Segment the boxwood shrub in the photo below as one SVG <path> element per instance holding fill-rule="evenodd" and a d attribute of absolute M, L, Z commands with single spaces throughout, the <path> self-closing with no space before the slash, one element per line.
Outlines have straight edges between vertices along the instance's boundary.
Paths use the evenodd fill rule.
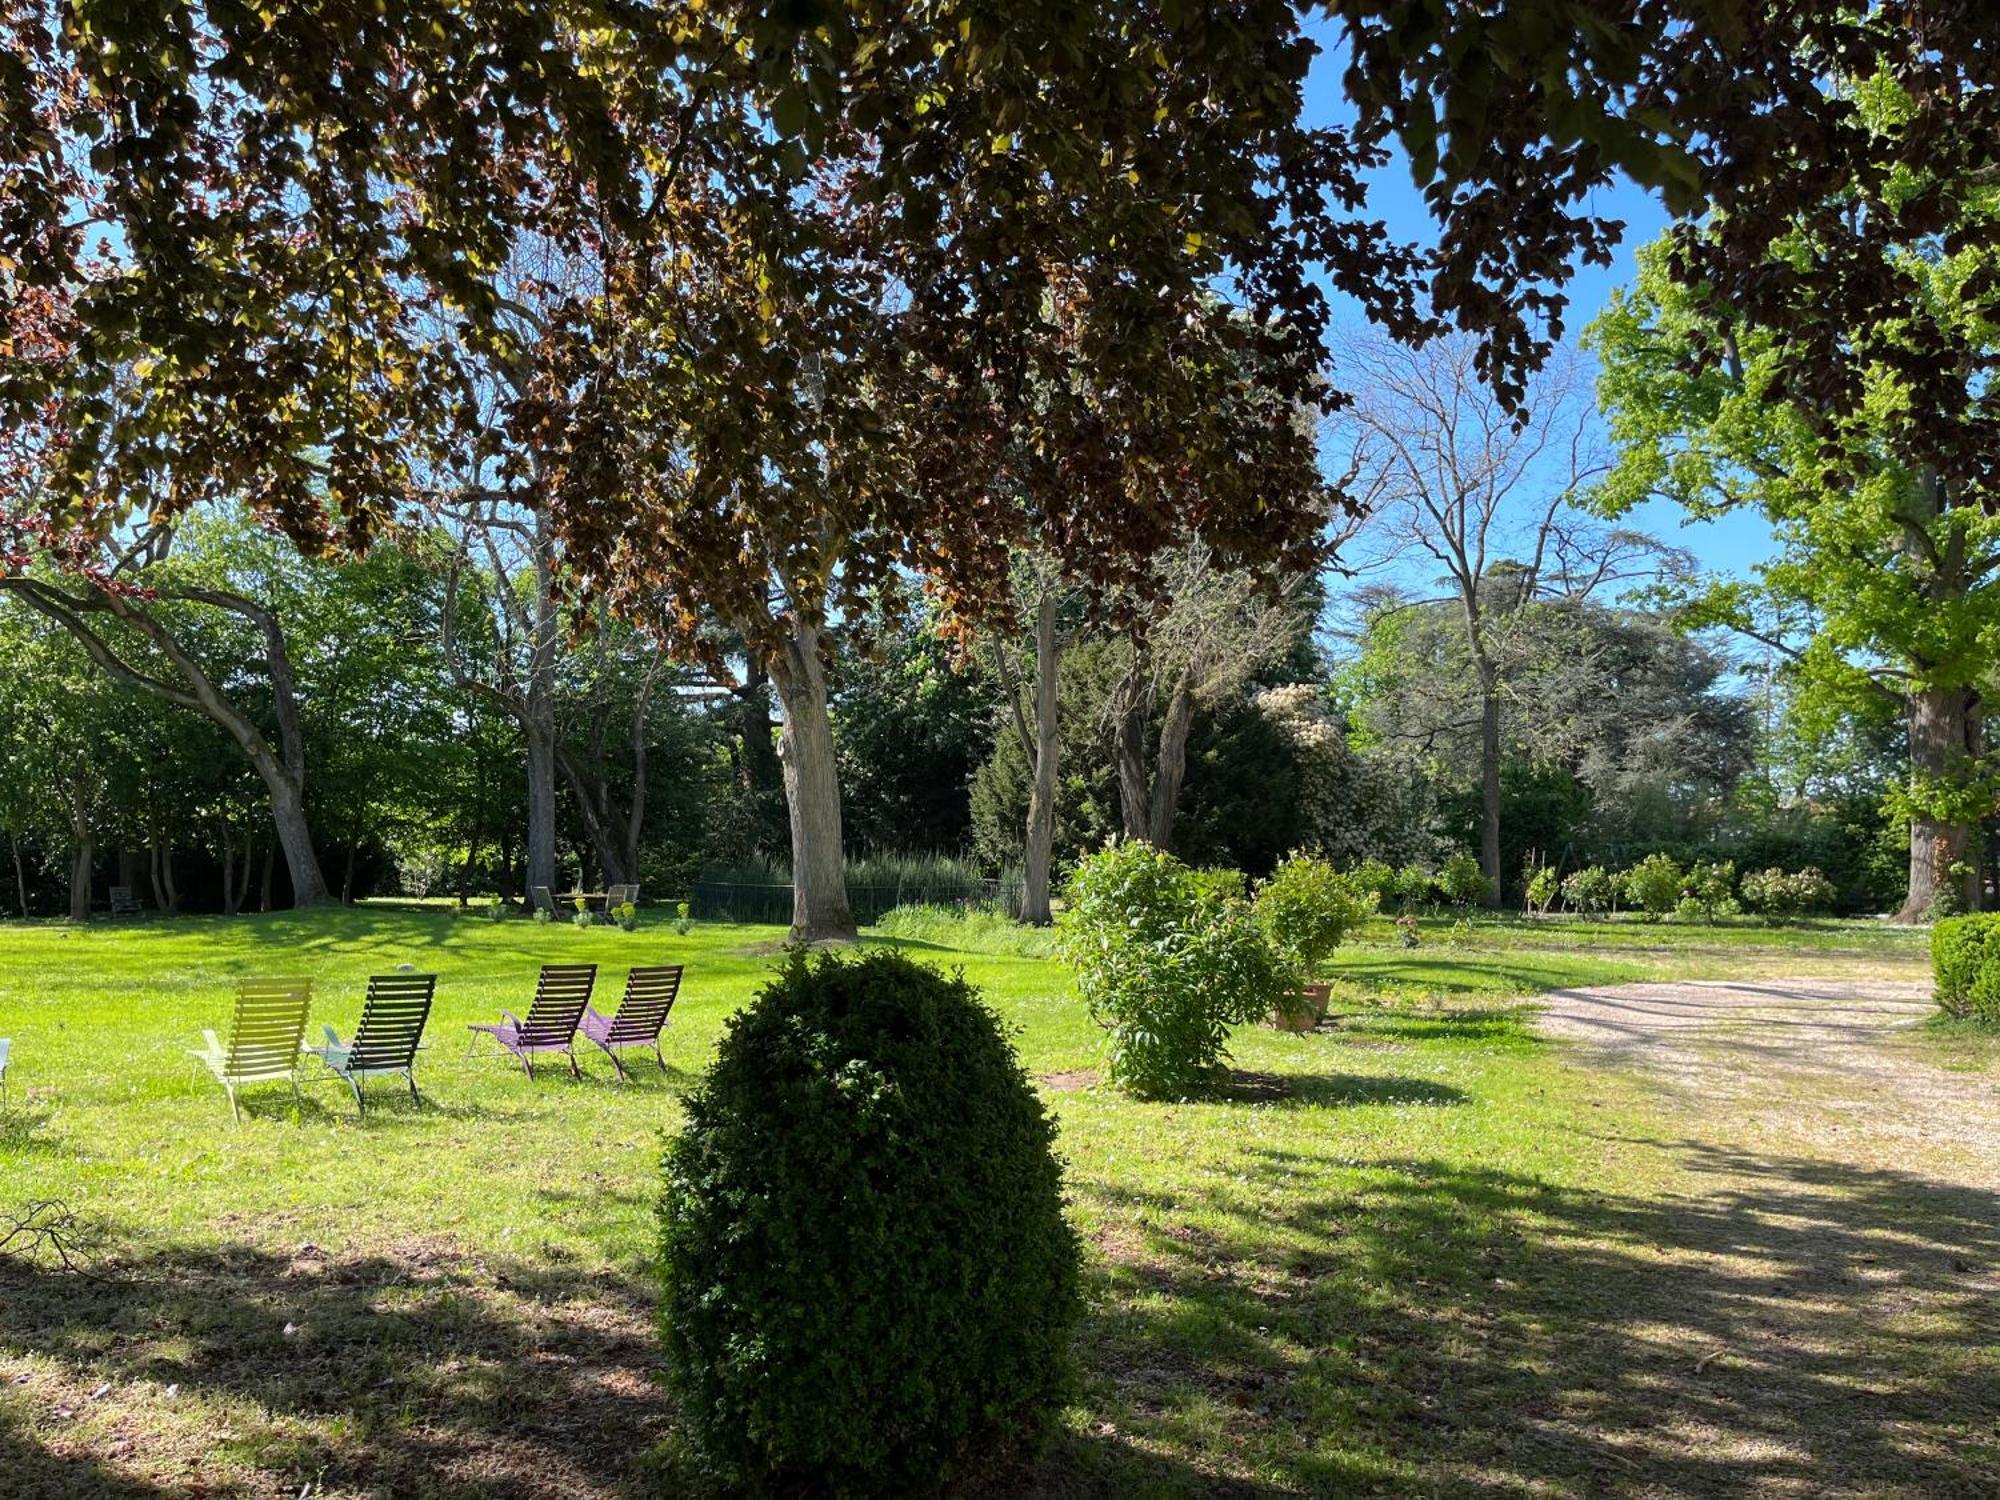
<path fill-rule="evenodd" d="M 1931 939 L 1935 1002 L 1948 1014 L 1960 1018 L 1971 1017 L 2000 1026 L 2000 914 L 1976 914 L 1938 920 L 1933 926 Z"/>
<path fill-rule="evenodd" d="M 966 982 L 887 951 L 846 959 L 794 955 L 727 1028 L 712 1068 L 688 1100 L 685 1126 L 667 1150 L 661 1220 L 662 1323 L 667 1371 L 692 1449 L 713 1480 L 735 1491 L 879 1494 L 931 1490 L 980 1449 L 1025 1434 L 1066 1397 L 1069 1337 L 1079 1310 L 1077 1239 L 1065 1220 L 1054 1127 L 998 1023 Z"/>

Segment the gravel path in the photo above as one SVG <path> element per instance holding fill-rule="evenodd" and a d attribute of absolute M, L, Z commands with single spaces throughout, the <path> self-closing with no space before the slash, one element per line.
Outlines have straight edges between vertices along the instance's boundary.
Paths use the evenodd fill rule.
<path fill-rule="evenodd" d="M 1989 1074 L 1950 1072 L 1910 1031 L 1931 1010 L 1928 982 L 1818 978 L 1804 980 L 1675 982 L 1560 991 L 1549 994 L 1540 1024 L 1546 1033 L 1582 1042 L 1582 1056 L 1596 1062 L 1633 1067 L 1670 1081 L 1682 1102 L 1712 1115 L 1716 1128 L 1751 1139 L 1766 1131 L 1853 1165 L 1916 1167 L 1941 1181 L 1985 1188 L 2000 1186 L 2000 1083 Z"/>
<path fill-rule="evenodd" d="M 1655 1175 L 1650 1188 L 1611 1201 L 1623 1231 L 1590 1244 L 1604 1306 L 1585 1341 L 1554 1359 L 1576 1386 L 1544 1430 L 1574 1444 L 1610 1444 L 1625 1472 L 1598 1472 L 1585 1491 L 1630 1496 L 2000 1496 L 2000 1076 L 1950 1070 L 1914 1026 L 1930 1008 L 1926 983 L 1819 978 L 1644 984 L 1550 994 L 1541 1027 L 1570 1043 L 1578 1067 L 1644 1081 L 1660 1106 L 1657 1136 L 1607 1132 L 1607 1142 Z M 1614 1380 L 1590 1364 L 1603 1349 L 1622 1366 Z"/>

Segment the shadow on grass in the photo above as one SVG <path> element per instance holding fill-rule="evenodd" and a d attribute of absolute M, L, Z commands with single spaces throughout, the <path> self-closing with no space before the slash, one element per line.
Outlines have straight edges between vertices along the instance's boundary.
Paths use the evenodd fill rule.
<path fill-rule="evenodd" d="M 1695 1142 L 1656 1142 L 1711 1188 L 1699 1198 L 1650 1198 L 1567 1189 L 1526 1176 L 1417 1159 L 1342 1160 L 1249 1146 L 1235 1176 L 1194 1193 L 1138 1193 L 1098 1180 L 1074 1184 L 1105 1213 L 1107 1255 L 1097 1266 L 1083 1346 L 1098 1437 L 1072 1435 L 1043 1459 L 1029 1488 L 1042 1494 L 1219 1491 L 1159 1481 L 1146 1454 L 1179 1454 L 1224 1477 L 1247 1469 L 1290 1493 L 1547 1493 L 1653 1495 L 1795 1492 L 1974 1494 L 2000 1491 L 2000 1194 L 1943 1186 L 1903 1172 L 1727 1153 Z"/>
<path fill-rule="evenodd" d="M 1412 1041 L 1487 1042 L 1506 1041 L 1528 1049 L 1546 1045 L 1529 1027 L 1537 1008 L 1531 1005 L 1444 1010 L 1429 1013 L 1409 1010 L 1339 1010 L 1330 1017 L 1332 1035 L 1357 1039 L 1381 1038 Z"/>
<path fill-rule="evenodd" d="M 76 1150 L 65 1137 L 51 1133 L 47 1128 L 52 1115 L 47 1109 L 15 1103 L 0 1109 L 0 1151 L 12 1155 L 34 1155 L 52 1157 L 73 1157 Z"/>
<path fill-rule="evenodd" d="M 216 1433 L 213 1406 L 177 1416 L 152 1405 L 126 1420 L 146 1424 L 140 1451 L 156 1470 L 185 1474 L 202 1464 L 210 1486 L 228 1484 L 208 1463 L 230 1458 L 291 1492 L 343 1487 L 383 1494 L 458 1493 L 514 1498 L 636 1487 L 648 1452 L 666 1432 L 668 1403 L 650 1376 L 656 1360 L 651 1290 L 639 1281 L 457 1252 L 437 1242 L 412 1241 L 378 1254 L 334 1259 L 307 1246 L 288 1258 L 233 1245 L 214 1251 L 173 1250 L 99 1267 L 100 1281 L 0 1259 L 0 1348 L 53 1362 L 57 1372 L 14 1388 L 0 1436 L 0 1491 L 10 1495 L 142 1495 L 156 1492 L 68 1455 L 51 1415 L 52 1440 L 25 1430 L 26 1403 L 80 1407 L 101 1384 L 110 1402 L 132 1381 L 228 1403 L 227 1432 Z"/>
<path fill-rule="evenodd" d="M 1260 1104 L 1281 1107 L 1333 1108 L 1372 1105 L 1459 1105 L 1469 1102 L 1469 1096 L 1459 1088 L 1426 1080 L 1400 1077 L 1317 1073 L 1287 1074 L 1232 1070 L 1212 1097 L 1219 1102 Z"/>

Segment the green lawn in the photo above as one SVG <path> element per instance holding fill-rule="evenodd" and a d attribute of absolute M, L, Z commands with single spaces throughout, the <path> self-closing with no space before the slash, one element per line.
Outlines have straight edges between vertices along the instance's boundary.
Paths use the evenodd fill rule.
<path fill-rule="evenodd" d="M 670 1405 L 652 1380 L 648 1251 L 658 1146 L 728 1014 L 751 994 L 781 934 L 764 928 L 594 930 L 366 908 L 315 915 L 0 928 L 0 1034 L 14 1036 L 13 1110 L 0 1125 L 0 1214 L 58 1196 L 80 1216 L 95 1277 L 66 1274 L 45 1257 L 0 1259 L 0 1493 L 28 1495 L 614 1494 L 672 1485 Z M 1704 928 L 1479 920 L 1406 951 L 1380 922 L 1340 955 L 1341 1023 L 1310 1036 L 1241 1030 L 1227 1095 L 1201 1103 L 1139 1104 L 1091 1087 L 1098 1043 L 1059 966 L 1008 933 L 916 922 L 892 940 L 967 973 L 1004 1015 L 1060 1118 L 1076 1219 L 1089 1247 L 1090 1312 L 1079 1342 L 1084 1397 L 1031 1467 L 986 1475 L 983 1487 L 1006 1493 L 1653 1493 L 1721 1478 L 1664 1466 L 1614 1434 L 1653 1398 L 1627 1324 L 1636 1298 L 1662 1295 L 1733 1317 L 1724 1286 L 1660 1287 L 1652 1249 L 1687 1228 L 1660 1100 L 1643 1080 L 1587 1070 L 1529 1032 L 1519 998 L 1550 987 L 1789 966 L 1913 973 L 1922 937 L 1869 924 Z M 366 975 L 404 962 L 442 974 L 418 1107 L 380 1083 L 363 1120 L 339 1083 L 311 1084 L 302 1113 L 282 1088 L 251 1094 L 241 1129 L 185 1049 L 226 1019 L 235 975 L 307 973 L 318 982 L 314 1019 L 352 1026 Z M 541 959 L 595 959 L 615 986 L 629 962 L 686 961 L 689 977 L 667 1039 L 664 1079 L 646 1063 L 622 1089 L 600 1056 L 579 1084 L 552 1069 L 532 1083 L 485 1048 L 467 1056 L 467 1023 L 524 1007 Z M 1941 1446 L 1957 1444 L 1962 1416 L 1947 1399 L 1928 1416 Z M 1931 1471 L 1940 1483 L 1982 1472 L 1977 1448 Z"/>

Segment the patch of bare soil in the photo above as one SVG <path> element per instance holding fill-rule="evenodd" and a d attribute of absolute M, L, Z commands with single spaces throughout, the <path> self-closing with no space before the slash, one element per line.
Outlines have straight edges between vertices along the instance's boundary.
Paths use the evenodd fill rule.
<path fill-rule="evenodd" d="M 1037 1081 L 1045 1088 L 1054 1093 L 1068 1093 L 1085 1091 L 1095 1087 L 1100 1081 L 1098 1072 L 1092 1068 L 1051 1072 L 1037 1075 Z"/>

